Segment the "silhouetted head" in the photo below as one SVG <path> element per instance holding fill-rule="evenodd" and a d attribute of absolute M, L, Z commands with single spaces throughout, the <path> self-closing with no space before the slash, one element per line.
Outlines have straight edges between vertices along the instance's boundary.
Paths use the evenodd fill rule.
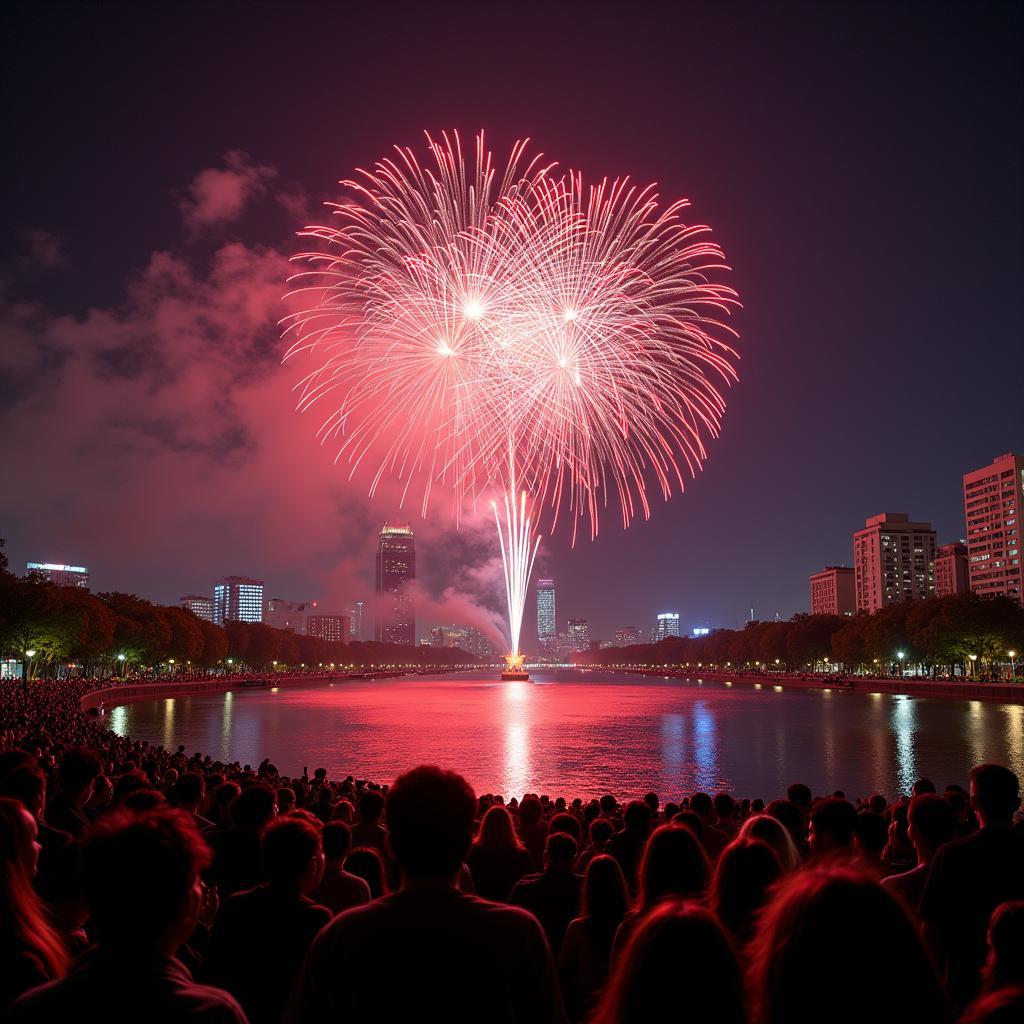
<path fill-rule="evenodd" d="M 549 823 L 549 833 L 554 832 L 561 832 L 572 836 L 578 843 L 581 836 L 581 829 L 579 821 L 571 814 L 567 812 L 554 814 Z"/>
<path fill-rule="evenodd" d="M 482 820 L 474 845 L 484 850 L 498 852 L 518 850 L 523 848 L 515 832 L 511 816 L 504 806 L 495 804 L 488 809 Z"/>
<path fill-rule="evenodd" d="M 661 903 L 644 916 L 633 931 L 609 981 L 594 1024 L 646 1024 L 667 1020 L 713 1021 L 717 1024 L 745 1024 L 742 977 L 730 942 L 712 915 L 697 903 L 672 900 Z"/>
<path fill-rule="evenodd" d="M 647 804 L 639 800 L 633 800 L 628 803 L 624 812 L 623 819 L 624 826 L 628 831 L 643 834 L 649 830 L 652 819 L 652 813 Z"/>
<path fill-rule="evenodd" d="M 380 819 L 384 811 L 385 801 L 381 793 L 375 790 L 369 790 L 359 799 L 358 810 L 360 821 L 370 824 L 376 824 Z"/>
<path fill-rule="evenodd" d="M 787 787 L 787 798 L 789 802 L 799 809 L 805 814 L 809 812 L 813 798 L 811 790 L 807 785 L 800 783 L 793 783 Z"/>
<path fill-rule="evenodd" d="M 852 850 L 852 843 L 857 824 L 857 814 L 852 804 L 843 799 L 833 797 L 818 802 L 812 810 L 808 840 L 812 852 L 819 856 Z"/>
<path fill-rule="evenodd" d="M 927 794 L 933 794 L 937 792 L 935 784 L 928 778 L 923 777 L 918 779 L 913 783 L 912 790 L 912 795 L 917 796 Z"/>
<path fill-rule="evenodd" d="M 717 865 L 711 888 L 711 906 L 721 922 L 738 943 L 746 943 L 751 937 L 757 915 L 767 901 L 771 889 L 782 875 L 782 868 L 773 850 L 764 842 L 739 837 L 723 851 Z"/>
<path fill-rule="evenodd" d="M 735 800 L 728 792 L 719 792 L 714 798 L 714 806 L 715 812 L 719 820 L 723 822 L 730 822 L 735 812 Z"/>
<path fill-rule="evenodd" d="M 93 780 L 102 773 L 102 764 L 96 753 L 86 747 L 73 747 L 65 752 L 60 764 L 59 777 L 62 791 L 73 797 L 87 797 L 92 788 Z"/>
<path fill-rule="evenodd" d="M 276 805 L 274 789 L 264 783 L 255 783 L 241 790 L 230 806 L 230 815 L 233 824 L 238 827 L 262 830 L 275 815 Z"/>
<path fill-rule="evenodd" d="M 83 892 L 100 945 L 134 950 L 172 949 L 187 939 L 198 918 L 202 897 L 198 873 L 210 863 L 211 855 L 188 812 L 166 807 L 137 814 L 123 809 L 97 822 L 87 835 L 82 852 Z"/>
<path fill-rule="evenodd" d="M 269 883 L 276 888 L 310 891 L 319 884 L 323 871 L 323 854 L 320 833 L 306 818 L 296 816 L 278 817 L 268 825 L 261 836 L 261 849 L 264 868 Z"/>
<path fill-rule="evenodd" d="M 432 766 L 421 766 L 399 777 L 391 788 L 387 800 L 389 843 L 405 877 L 416 880 L 453 878 L 466 856 L 472 839 L 476 800 L 473 790 L 461 775 Z"/>
<path fill-rule="evenodd" d="M 637 908 L 648 909 L 657 902 L 669 897 L 700 897 L 707 891 L 711 872 L 708 857 L 696 836 L 687 828 L 672 824 L 661 826 L 652 833 L 645 846 L 638 873 L 638 889 Z"/>
<path fill-rule="evenodd" d="M 581 913 L 592 918 L 615 923 L 621 922 L 628 908 L 628 893 L 624 876 L 617 860 L 611 856 L 602 854 L 592 858 L 587 866 L 584 882 Z"/>
<path fill-rule="evenodd" d="M 759 814 L 747 819 L 740 830 L 739 836 L 746 839 L 759 840 L 771 847 L 777 858 L 783 872 L 787 873 L 797 869 L 801 862 L 800 856 L 789 830 L 778 819 L 766 814 Z"/>
<path fill-rule="evenodd" d="M 751 994 L 754 1024 L 818 1024 L 826 1018 L 831 1024 L 862 1024 L 867 1021 L 889 1024 L 912 1021 L 948 1024 L 953 1019 L 940 983 L 919 936 L 917 927 L 897 900 L 875 880 L 847 866 L 832 863 L 786 876 L 762 915 L 751 948 Z M 844 984 L 842 978 L 870 979 L 870 984 Z"/>
<path fill-rule="evenodd" d="M 327 861 L 332 862 L 343 861 L 350 851 L 351 845 L 351 832 L 349 827 L 345 822 L 338 820 L 333 820 L 323 826 L 321 833 L 321 839 L 324 855 Z"/>
<path fill-rule="evenodd" d="M 530 796 L 525 796 L 519 807 L 519 820 L 522 825 L 534 825 L 539 821 L 543 813 L 543 807 L 540 801 L 536 797 Z"/>
<path fill-rule="evenodd" d="M 1013 815 L 1020 805 L 1019 786 L 1018 778 L 1010 769 L 995 763 L 986 763 L 975 767 L 970 774 L 970 801 L 983 826 L 1008 825 L 1012 822 Z"/>
<path fill-rule="evenodd" d="M 377 899 L 386 894 L 388 890 L 386 880 L 383 860 L 376 849 L 369 847 L 357 847 L 349 855 L 344 864 L 344 869 L 366 881 L 373 899 Z"/>
<path fill-rule="evenodd" d="M 546 868 L 553 870 L 566 870 L 571 871 L 576 860 L 578 848 L 576 842 L 571 835 L 563 832 L 554 832 L 549 834 L 546 841 L 544 858 Z"/>
<path fill-rule="evenodd" d="M 991 991 L 1007 985 L 1024 986 L 1024 901 L 1012 901 L 1001 904 L 993 913 L 988 927 L 987 938 L 989 950 L 984 973 L 986 990 Z"/>
<path fill-rule="evenodd" d="M 942 845 L 952 839 L 955 835 L 956 821 L 954 810 L 945 799 L 935 794 L 923 794 L 913 798 L 907 811 L 907 835 L 917 851 L 926 860 Z"/>

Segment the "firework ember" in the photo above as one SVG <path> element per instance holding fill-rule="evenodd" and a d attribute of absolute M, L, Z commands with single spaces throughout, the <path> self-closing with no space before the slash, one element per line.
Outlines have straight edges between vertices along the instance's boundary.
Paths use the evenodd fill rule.
<path fill-rule="evenodd" d="M 728 269 L 706 226 L 683 223 L 684 200 L 661 208 L 654 186 L 640 187 L 623 178 L 586 186 L 578 173 L 563 174 L 518 143 L 500 172 L 481 134 L 468 161 L 457 134 L 428 141 L 427 163 L 405 148 L 344 184 L 348 198 L 331 206 L 336 223 L 303 230 L 313 247 L 294 258 L 304 268 L 290 280 L 303 308 L 284 322 L 289 358 L 304 357 L 313 365 L 298 384 L 300 410 L 326 403 L 332 408 L 318 436 L 338 445 L 337 459 L 368 475 L 371 494 L 386 473 L 404 482 L 403 500 L 418 502 L 425 516 L 435 495 L 443 494 L 457 516 L 482 499 L 493 502 L 506 575 L 512 655 L 518 655 L 522 615 L 540 528 L 569 519 L 574 543 L 581 525 L 595 537 L 603 508 L 616 506 L 626 527 L 637 514 L 649 517 L 651 493 L 667 498 L 697 472 L 706 456 L 705 440 L 717 436 L 726 405 L 720 389 L 735 380 L 734 331 L 723 321 L 737 304 L 736 292 L 718 281 Z"/>

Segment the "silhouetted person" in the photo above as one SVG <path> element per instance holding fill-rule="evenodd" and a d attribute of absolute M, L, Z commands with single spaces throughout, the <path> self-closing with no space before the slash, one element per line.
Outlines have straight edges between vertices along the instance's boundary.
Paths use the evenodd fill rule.
<path fill-rule="evenodd" d="M 567 1010 L 571 1021 L 582 1020 L 590 1011 L 607 977 L 615 935 L 628 909 L 629 899 L 625 881 L 617 861 L 608 855 L 599 854 L 587 863 L 580 916 L 569 923 L 558 957 L 558 969 Z"/>
<path fill-rule="evenodd" d="M 1013 816 L 1020 804 L 1018 778 L 1011 770 L 997 764 L 982 764 L 971 771 L 970 801 L 982 827 L 975 833 L 942 846 L 933 858 L 919 908 L 927 938 L 944 973 L 948 990 L 956 1005 L 963 1006 L 977 993 L 980 971 L 986 956 L 986 932 L 991 914 L 1000 903 L 1024 898 L 1024 836 L 1013 829 Z"/>
<path fill-rule="evenodd" d="M 488 809 L 481 822 L 478 834 L 472 845 L 467 862 L 478 896 L 500 902 L 507 902 L 512 889 L 521 878 L 533 870 L 532 857 L 516 834 L 510 814 L 503 806 L 495 805 Z"/>
<path fill-rule="evenodd" d="M 360 847 L 351 851 L 345 861 L 345 870 L 366 882 L 370 892 L 371 899 L 377 899 L 389 892 L 390 888 L 388 882 L 385 862 L 377 850 L 370 847 Z"/>
<path fill-rule="evenodd" d="M 545 853 L 544 870 L 541 874 L 525 876 L 513 889 L 509 898 L 510 903 L 528 910 L 536 916 L 544 929 L 552 950 L 557 954 L 570 921 L 579 915 L 584 877 L 575 873 L 574 867 L 577 856 L 576 841 L 567 833 L 555 832 L 548 835 Z"/>
<path fill-rule="evenodd" d="M 723 852 L 716 867 L 710 894 L 711 908 L 738 946 L 743 947 L 752 937 L 757 916 L 768 899 L 770 891 L 782 876 L 782 869 L 774 852 L 767 844 L 757 840 L 737 838 Z"/>
<path fill-rule="evenodd" d="M 602 817 L 595 817 L 590 823 L 588 829 L 588 843 L 578 857 L 576 867 L 577 872 L 583 872 L 593 857 L 608 853 L 608 845 L 614 833 L 614 825 L 609 819 Z"/>
<path fill-rule="evenodd" d="M 60 935 L 50 922 L 45 908 L 33 888 L 39 853 L 36 820 L 19 801 L 9 797 L 0 797 L 0 1015 L 20 995 L 33 987 L 63 976 L 68 962 L 68 954 Z"/>
<path fill-rule="evenodd" d="M 631 891 L 635 891 L 637 865 L 651 829 L 652 819 L 650 808 L 643 801 L 633 800 L 626 806 L 623 816 L 623 828 L 612 836 L 608 844 L 608 851 L 618 862 Z"/>
<path fill-rule="evenodd" d="M 315 1024 L 336 1020 L 383 1022 L 441 1020 L 454 1024 L 498 1019 L 513 1024 L 564 1020 L 550 951 L 537 920 L 520 909 L 497 904 L 459 891 L 454 884 L 471 842 L 477 798 L 461 775 L 424 765 L 399 777 L 386 797 L 390 850 L 402 870 L 402 890 L 339 915 L 316 937 L 301 973 L 285 1020 Z M 499 970 L 515 984 L 497 986 L 495 971 Z"/>
<path fill-rule="evenodd" d="M 517 828 L 520 839 L 529 852 L 535 870 L 541 870 L 543 866 L 544 853 L 547 834 L 547 826 L 543 819 L 543 806 L 537 798 L 532 796 L 525 796 L 519 807 Z"/>
<path fill-rule="evenodd" d="M 740 824 L 735 820 L 736 806 L 734 798 L 727 792 L 722 791 L 716 794 L 713 801 L 717 827 L 727 835 L 730 840 L 735 837 Z"/>
<path fill-rule="evenodd" d="M 766 813 L 777 820 L 788 830 L 796 848 L 802 857 L 808 853 L 807 842 L 808 818 L 800 807 L 789 800 L 778 799 L 770 801 L 766 809 Z"/>
<path fill-rule="evenodd" d="M 879 879 L 889 872 L 883 857 L 888 838 L 888 825 L 882 814 L 870 810 L 861 812 L 856 815 L 856 825 L 853 835 L 853 850 L 862 869 Z"/>
<path fill-rule="evenodd" d="M 76 839 L 81 838 L 91 822 L 83 809 L 92 794 L 94 781 L 103 769 L 100 759 L 93 751 L 83 747 L 74 747 L 65 752 L 61 761 L 58 773 L 60 788 L 58 793 L 49 799 L 46 809 L 46 820 L 50 826 L 68 833 Z"/>
<path fill-rule="evenodd" d="M 742 976 L 729 940 L 711 914 L 695 902 L 671 900 L 661 903 L 640 920 L 617 961 L 595 1018 L 595 1024 L 652 1024 L 656 1022 L 678 1020 L 719 1024 L 746 1024 Z"/>
<path fill-rule="evenodd" d="M 1024 986 L 1024 901 L 1013 901 L 1002 904 L 993 912 L 987 932 L 988 953 L 983 972 L 983 988 L 987 993 L 1009 986 Z"/>
<path fill-rule="evenodd" d="M 325 862 L 322 879 L 318 885 L 309 895 L 314 902 L 327 907 L 335 914 L 367 902 L 371 899 L 370 887 L 365 880 L 346 870 L 344 865 L 350 851 L 351 839 L 349 827 L 342 820 L 330 822 L 322 828 L 321 837 Z"/>
<path fill-rule="evenodd" d="M 937 976 L 908 911 L 876 881 L 849 866 L 833 862 L 825 862 L 786 877 L 763 913 L 750 949 L 751 965 L 750 988 L 753 1024 L 903 1024 L 950 1024 L 953 1016 Z"/>
<path fill-rule="evenodd" d="M 218 887 L 222 900 L 236 892 L 260 884 L 265 878 L 261 853 L 261 837 L 263 830 L 275 815 L 275 793 L 266 783 L 256 783 L 242 789 L 230 806 L 230 828 L 213 830 L 207 834 L 207 841 L 213 850 L 214 860 L 208 876 Z"/>
<path fill-rule="evenodd" d="M 214 828 L 214 823 L 199 812 L 205 797 L 205 782 L 202 775 L 197 772 L 186 772 L 180 776 L 170 791 L 169 795 L 172 806 L 178 807 L 193 815 L 196 825 L 200 832 L 204 833 Z"/>
<path fill-rule="evenodd" d="M 379 823 L 384 812 L 385 800 L 381 793 L 375 790 L 367 790 L 359 800 L 357 820 L 352 827 L 352 848 L 366 847 L 375 848 L 386 862 L 387 856 L 387 830 Z"/>
<path fill-rule="evenodd" d="M 644 850 L 638 873 L 638 893 L 633 907 L 626 915 L 614 941 L 613 957 L 619 956 L 640 919 L 659 903 L 668 899 L 690 898 L 700 900 L 707 892 L 711 878 L 711 866 L 708 856 L 699 840 L 689 828 L 675 824 L 661 825 L 651 833 Z"/>
<path fill-rule="evenodd" d="M 842 798 L 832 797 L 820 801 L 815 804 L 811 812 L 808 842 L 811 853 L 818 857 L 851 855 L 853 851 L 853 838 L 857 825 L 857 814 L 852 804 Z"/>
<path fill-rule="evenodd" d="M 781 821 L 767 814 L 763 813 L 754 815 L 746 820 L 740 830 L 739 837 L 763 842 L 770 846 L 778 859 L 783 872 L 787 873 L 797 870 L 801 864 L 800 856 L 791 834 Z"/>
<path fill-rule="evenodd" d="M 188 813 L 167 807 L 142 814 L 116 811 L 95 824 L 83 846 L 83 886 L 97 945 L 81 957 L 66 977 L 23 995 L 11 1011 L 10 1021 L 25 1024 L 44 1021 L 101 1020 L 106 1024 L 136 1024 L 141 1020 L 166 1024 L 187 1020 L 223 1024 L 244 1024 L 246 1017 L 237 1002 L 225 991 L 196 983 L 175 954 L 196 928 L 203 900 L 199 874 L 210 854 Z"/>
<path fill-rule="evenodd" d="M 715 861 L 730 840 L 730 836 L 718 826 L 712 798 L 707 793 L 695 793 L 690 799 L 690 808 L 701 820 L 703 826 L 702 835 L 702 842 L 711 860 Z"/>
<path fill-rule="evenodd" d="M 907 835 L 916 853 L 917 861 L 916 866 L 904 872 L 888 876 L 882 880 L 883 886 L 903 900 L 907 907 L 917 914 L 931 862 L 938 848 L 952 839 L 955 831 L 955 815 L 947 801 L 933 793 L 924 793 L 913 798 L 909 806 Z"/>
<path fill-rule="evenodd" d="M 318 886 L 323 872 L 323 856 L 319 832 L 309 822 L 297 817 L 281 817 L 269 824 L 262 834 L 262 852 L 267 883 L 233 895 L 220 906 L 207 949 L 204 975 L 208 980 L 233 992 L 253 1024 L 270 1024 L 279 1020 L 287 1002 L 295 977 L 315 936 L 334 916 L 328 908 L 316 904 L 306 895 Z"/>

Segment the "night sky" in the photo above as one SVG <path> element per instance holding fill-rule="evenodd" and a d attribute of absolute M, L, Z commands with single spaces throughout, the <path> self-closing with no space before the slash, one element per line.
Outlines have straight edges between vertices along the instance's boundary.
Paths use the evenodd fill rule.
<path fill-rule="evenodd" d="M 2 16 L 5 138 L 0 343 L 0 443 L 4 468 L 0 531 L 15 569 L 31 558 L 89 565 L 95 590 L 129 590 L 169 603 L 230 573 L 264 576 L 269 594 L 341 605 L 369 594 L 375 533 L 385 517 L 400 518 L 389 490 L 371 505 L 313 438 L 320 418 L 296 414 L 275 325 L 292 236 L 356 165 L 369 165 L 396 143 L 420 146 L 423 129 L 485 130 L 499 154 L 520 137 L 589 178 L 623 174 L 658 183 L 667 200 L 685 195 L 725 249 L 745 308 L 737 315 L 741 377 L 703 475 L 624 534 L 610 514 L 597 542 L 545 541 L 543 570 L 557 577 L 559 616 L 587 616 L 598 640 L 623 623 L 647 625 L 659 609 L 679 609 L 685 624 L 733 625 L 807 609 L 807 574 L 826 564 L 851 563 L 851 532 L 881 510 L 933 521 L 941 543 L 963 536 L 960 474 L 1024 444 L 1021 386 L 1022 161 L 1024 10 L 1020 4 L 194 4 L 6 4 Z M 453 535 L 443 513 L 427 524 L 415 518 L 422 580 L 437 595 L 448 583 L 478 594 L 494 582 L 480 563 L 497 552 L 489 531 Z M 451 611 L 440 605 L 421 614 L 421 629 Z"/>

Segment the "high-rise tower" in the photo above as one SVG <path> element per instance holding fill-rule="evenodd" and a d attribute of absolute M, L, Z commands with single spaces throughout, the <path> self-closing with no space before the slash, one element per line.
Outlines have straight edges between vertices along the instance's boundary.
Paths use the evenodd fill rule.
<path fill-rule="evenodd" d="M 553 579 L 539 579 L 536 586 L 537 604 L 537 637 L 540 648 L 544 651 L 550 651 L 554 646 L 557 639 L 555 593 L 555 583 Z"/>
<path fill-rule="evenodd" d="M 964 505 L 967 524 L 968 565 L 970 589 L 984 596 L 1002 595 L 1024 604 L 1024 567 L 1021 560 L 1019 519 L 1024 503 L 1024 455 L 1009 453 L 994 460 L 991 465 L 965 474 L 963 478 Z"/>
<path fill-rule="evenodd" d="M 408 584 L 416 578 L 414 534 L 408 524 L 390 525 L 385 523 L 379 535 L 379 544 L 376 560 L 376 591 L 380 601 L 376 617 L 375 638 L 379 641 L 415 645 L 415 614 Z"/>

